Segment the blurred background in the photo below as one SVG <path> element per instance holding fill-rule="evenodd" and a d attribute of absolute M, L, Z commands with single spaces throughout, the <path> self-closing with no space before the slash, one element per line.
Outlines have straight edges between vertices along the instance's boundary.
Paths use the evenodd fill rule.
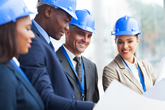
<path fill-rule="evenodd" d="M 96 63 L 98 72 L 99 80 L 99 88 L 100 96 L 102 96 L 104 92 L 103 93 L 102 82 L 102 74 L 104 66 L 111 62 L 118 53 L 117 48 L 114 41 L 114 36 L 111 36 L 111 32 L 115 23 L 117 19 L 125 15 L 131 16 L 135 18 L 139 23 L 141 28 L 142 34 L 140 37 L 140 42 L 137 48 L 136 55 L 136 57 L 149 61 L 152 65 L 154 69 L 156 76 L 158 71 L 160 62 L 162 57 L 165 57 L 165 17 L 164 19 L 165 13 L 165 0 L 77 0 L 77 9 L 88 9 L 93 15 L 95 19 L 96 25 L 96 30 L 97 34 L 93 35 L 91 43 L 88 48 L 87 48 L 83 54 L 83 55 L 91 60 L 95 63 Z M 37 0 L 24 0 L 30 10 L 34 10 L 37 11 L 36 8 Z M 66 37 L 62 37 L 62 39 L 58 41 L 51 39 L 56 50 L 64 43 Z M 36 16 L 32 15 L 31 15 L 32 20 Z"/>

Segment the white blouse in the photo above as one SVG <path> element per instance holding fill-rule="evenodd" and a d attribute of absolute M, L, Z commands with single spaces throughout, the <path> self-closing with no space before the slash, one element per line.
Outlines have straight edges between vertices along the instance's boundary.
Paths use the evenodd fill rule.
<path fill-rule="evenodd" d="M 135 57 L 135 60 L 133 64 L 130 63 L 125 60 L 125 61 L 133 73 L 133 74 L 138 81 L 140 83 L 141 83 L 140 80 L 139 74 L 138 71 L 138 67 L 137 62 Z"/>

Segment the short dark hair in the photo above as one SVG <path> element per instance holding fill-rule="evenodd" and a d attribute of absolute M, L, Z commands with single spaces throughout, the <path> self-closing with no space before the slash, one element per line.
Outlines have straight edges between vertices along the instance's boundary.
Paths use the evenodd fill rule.
<path fill-rule="evenodd" d="M 12 22 L 7 23 L 2 25 L 0 25 L 0 63 L 3 63 L 8 61 L 14 57 L 18 56 L 17 55 L 17 44 L 16 46 L 17 42 L 16 27 L 16 23 Z"/>
<path fill-rule="evenodd" d="M 139 35 L 139 33 L 135 35 L 138 40 Z"/>
<path fill-rule="evenodd" d="M 72 24 L 70 26 L 69 24 L 69 29 L 72 33 L 73 30 L 76 26 Z"/>

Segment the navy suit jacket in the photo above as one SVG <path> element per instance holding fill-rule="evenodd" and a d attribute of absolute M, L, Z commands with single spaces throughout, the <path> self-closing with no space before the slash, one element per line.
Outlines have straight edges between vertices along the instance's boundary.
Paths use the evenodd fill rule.
<path fill-rule="evenodd" d="M 40 97 L 36 91 L 33 87 L 22 75 L 10 62 L 6 62 L 8 63 L 1 63 L 0 66 L 0 110 L 44 110 L 44 105 Z"/>
<path fill-rule="evenodd" d="M 84 71 L 85 79 L 84 77 L 85 83 L 85 101 L 91 101 L 97 103 L 97 102 L 99 99 L 99 93 L 97 83 L 98 85 L 98 77 L 96 65 L 92 62 L 86 58 L 82 56 L 82 59 L 84 67 Z M 79 89 L 76 76 L 70 65 L 61 48 L 60 47 L 57 51 L 57 54 L 60 61 L 62 65 L 67 73 L 69 77 L 70 82 L 71 82 L 74 87 L 74 89 L 77 101 L 78 100 L 82 100 L 81 95 L 80 89 Z"/>
<path fill-rule="evenodd" d="M 48 110 L 56 110 L 54 109 L 61 110 L 92 110 L 94 104 L 92 103 L 86 102 L 82 102 L 75 100 L 75 94 L 72 86 L 68 79 L 67 73 L 66 73 L 61 64 L 58 58 L 55 54 L 55 52 L 46 41 L 44 38 L 36 28 L 33 24 L 32 27 L 32 31 L 34 32 L 35 36 L 35 37 L 32 41 L 32 47 L 26 55 L 22 55 L 19 57 L 19 61 L 21 65 L 21 67 L 41 97 L 44 102 L 47 109 Z"/>

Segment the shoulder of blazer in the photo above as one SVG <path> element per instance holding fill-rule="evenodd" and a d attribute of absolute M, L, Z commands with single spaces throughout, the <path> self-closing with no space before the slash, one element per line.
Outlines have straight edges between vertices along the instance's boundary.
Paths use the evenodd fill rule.
<path fill-rule="evenodd" d="M 2 65 L 6 72 L 6 70 L 7 70 L 12 73 L 14 73 L 12 75 L 16 76 L 19 80 L 19 81 L 23 82 L 22 83 L 25 87 L 26 89 L 27 87 L 27 91 L 33 96 L 40 106 L 42 108 L 44 108 L 44 105 L 40 97 L 36 91 L 31 84 L 27 81 L 25 79 L 17 69 L 9 62 L 6 62 L 8 63 L 0 64 L 1 67 Z"/>
<path fill-rule="evenodd" d="M 9 83 L 10 81 L 13 85 L 14 86 L 16 79 L 14 76 L 15 76 L 14 71 L 15 73 L 15 70 L 11 63 L 9 62 L 5 62 L 7 63 L 0 63 L 0 74 L 1 78 L 4 77 L 6 77 L 7 76 L 9 80 Z"/>
<path fill-rule="evenodd" d="M 65 56 L 61 48 L 60 46 L 56 52 L 58 57 L 61 62 L 64 60 Z"/>
<path fill-rule="evenodd" d="M 106 66 L 110 67 L 115 68 L 119 67 L 121 69 L 125 69 L 126 67 L 123 61 L 119 55 L 120 54 L 118 54 L 113 61 L 112 61 Z"/>

